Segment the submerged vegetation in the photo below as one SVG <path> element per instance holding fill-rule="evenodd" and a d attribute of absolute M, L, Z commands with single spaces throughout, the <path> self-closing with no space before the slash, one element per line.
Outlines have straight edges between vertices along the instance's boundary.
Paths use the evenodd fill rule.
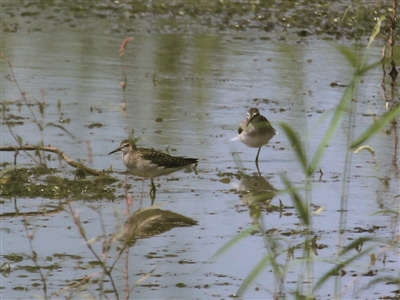
<path fill-rule="evenodd" d="M 64 174 L 55 169 L 51 169 L 40 167 L 34 167 L 30 168 L 22 167 L 10 168 L 7 172 L 3 172 L 0 182 L 1 191 L 0 194 L 1 197 L 42 197 L 50 199 L 61 199 L 68 198 L 72 200 L 96 200 L 100 199 L 115 200 L 115 188 L 108 186 L 117 181 L 116 179 L 105 175 L 100 177 L 84 179 L 73 179 L 63 178 Z M 29 178 L 35 177 L 37 178 L 34 182 Z"/>
<path fill-rule="evenodd" d="M 45 123 L 45 115 L 46 103 L 43 101 L 35 101 L 35 103 L 30 103 L 21 88 L 14 74 L 11 63 L 2 53 L 1 57 L 8 62 L 12 78 L 21 94 L 24 105 L 28 108 L 33 121 L 37 128 L 37 145 L 24 144 L 24 138 L 14 132 L 12 121 L 15 117 L 9 115 L 9 105 L 19 105 L 16 103 L 10 103 L 2 102 L 1 114 L 4 121 L 3 125 L 7 127 L 17 146 L 0 146 L 0 151 L 14 152 L 14 166 L 9 162 L 3 162 L 3 168 L 0 172 L 1 177 L 0 182 L 0 197 L 42 197 L 52 199 L 62 199 L 66 198 L 73 199 L 104 199 L 115 200 L 114 189 L 107 186 L 118 181 L 108 176 L 104 171 L 99 171 L 89 168 L 83 164 L 75 161 L 67 156 L 62 150 L 56 147 L 45 146 L 45 131 L 47 127 L 55 127 L 66 133 L 74 140 L 73 136 L 64 126 L 51 122 Z M 56 155 L 61 165 L 62 160 L 76 169 L 73 180 L 66 178 L 57 169 L 48 167 L 47 163 L 52 161 L 55 158 L 46 153 L 52 153 Z M 26 155 L 37 165 L 30 168 L 18 164 L 18 157 L 21 151 Z M 58 104 L 58 111 L 60 115 L 59 123 L 63 123 L 62 119 L 61 102 L 59 99 Z M 98 177 L 94 179 L 86 179 L 86 174 L 90 174 Z M 34 111 L 35 106 L 38 107 L 38 112 Z M 26 138 L 30 137 L 32 140 L 32 132 Z M 40 117 L 36 117 L 39 113 Z"/>

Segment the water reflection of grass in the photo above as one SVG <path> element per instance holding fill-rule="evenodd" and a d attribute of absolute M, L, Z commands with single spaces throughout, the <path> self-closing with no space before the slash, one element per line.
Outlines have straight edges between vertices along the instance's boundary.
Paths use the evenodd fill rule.
<path fill-rule="evenodd" d="M 320 289 L 333 281 L 333 287 L 330 291 L 334 298 L 339 299 L 343 297 L 345 291 L 356 286 L 357 278 L 374 272 L 369 268 L 374 265 L 378 258 L 385 260 L 387 252 L 398 247 L 398 241 L 395 237 L 391 238 L 378 238 L 368 234 L 348 243 L 348 209 L 351 177 L 352 160 L 353 154 L 366 149 L 373 152 L 372 148 L 363 144 L 370 138 L 380 131 L 389 123 L 396 123 L 395 119 L 400 113 L 400 105 L 393 106 L 387 113 L 375 119 L 371 126 L 363 131 L 359 136 L 355 136 L 355 117 L 357 113 L 359 84 L 366 73 L 382 62 L 367 64 L 368 49 L 379 31 L 382 19 L 380 19 L 371 36 L 368 45 L 362 55 L 357 51 L 353 51 L 344 46 L 336 47 L 354 68 L 353 78 L 346 89 L 334 112 L 328 128 L 319 143 L 314 153 L 309 153 L 307 145 L 291 125 L 284 123 L 279 124 L 289 141 L 304 175 L 304 186 L 300 188 L 289 179 L 284 173 L 280 174 L 285 190 L 271 193 L 272 198 L 276 193 L 286 193 L 290 196 L 299 220 L 299 227 L 294 229 L 289 240 L 284 240 L 279 236 L 273 234 L 266 228 L 261 206 L 253 203 L 266 202 L 256 194 L 249 192 L 249 209 L 252 218 L 256 219 L 254 225 L 243 231 L 230 241 L 211 258 L 216 259 L 246 237 L 259 231 L 267 253 L 261 258 L 258 263 L 243 281 L 236 294 L 240 299 L 266 268 L 271 268 L 274 280 L 274 289 L 270 292 L 274 299 L 280 299 L 287 298 L 289 291 L 285 284 L 287 275 L 293 272 L 298 274 L 297 286 L 295 291 L 290 291 L 296 298 L 307 299 L 316 299 Z M 343 121 L 347 123 L 345 159 L 343 170 L 342 186 L 340 198 L 340 219 L 337 225 L 338 239 L 337 251 L 334 258 L 324 261 L 333 265 L 324 274 L 315 274 L 315 267 L 317 251 L 321 245 L 318 245 L 318 238 L 313 227 L 313 217 L 321 211 L 313 207 L 311 198 L 313 186 L 312 181 L 315 174 L 319 169 L 327 147 L 331 144 L 334 136 Z M 370 255 L 370 264 L 361 269 L 355 278 L 347 285 L 342 285 L 342 277 L 346 273 L 344 269 L 354 263 L 359 263 L 361 259 L 368 259 Z M 369 282 L 368 287 L 380 283 L 389 283 L 400 284 L 398 273 L 393 276 L 377 276 Z M 294 259 L 294 249 L 301 249 L 302 253 L 299 258 Z M 392 213 L 397 221 L 400 214 L 392 209 Z M 301 242 L 295 241 L 299 237 L 303 239 Z M 239 167 L 243 164 L 237 161 Z"/>

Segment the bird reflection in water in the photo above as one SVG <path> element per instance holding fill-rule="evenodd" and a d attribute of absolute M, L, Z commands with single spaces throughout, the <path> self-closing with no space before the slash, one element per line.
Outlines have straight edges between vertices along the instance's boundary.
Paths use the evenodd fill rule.
<path fill-rule="evenodd" d="M 262 210 L 269 212 L 277 211 L 282 212 L 282 206 L 276 206 L 271 204 L 272 199 L 276 196 L 277 190 L 263 177 L 258 174 L 252 175 L 254 176 L 243 174 L 238 189 L 241 193 L 241 197 L 242 203 L 248 207 L 250 215 L 255 222 L 259 219 Z"/>
<path fill-rule="evenodd" d="M 184 227 L 193 226 L 197 224 L 196 220 L 168 210 L 162 210 L 156 206 L 151 206 L 147 208 L 138 210 L 131 215 L 125 223 L 122 232 L 122 236 L 124 240 L 129 246 L 133 245 L 136 240 L 140 238 L 146 238 L 161 234 L 176 227 Z"/>

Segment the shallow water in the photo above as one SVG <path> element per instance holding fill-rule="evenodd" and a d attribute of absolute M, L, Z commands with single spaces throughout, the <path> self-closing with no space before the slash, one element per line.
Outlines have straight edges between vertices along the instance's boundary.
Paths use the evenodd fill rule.
<path fill-rule="evenodd" d="M 339 43 L 328 39 L 287 36 L 283 39 L 257 31 L 216 34 L 138 33 L 127 47 L 122 62 L 119 56 L 120 43 L 128 36 L 122 33 L 108 33 L 109 23 L 98 22 L 87 31 L 80 28 L 44 28 L 36 32 L 21 31 L 4 33 L 1 52 L 10 59 L 16 78 L 30 101 L 38 100 L 47 103 L 42 119 L 36 105 L 33 109 L 41 122 L 61 124 L 73 137 L 56 127 L 48 125 L 44 130 L 44 143 L 59 147 L 69 156 L 95 169 L 112 169 L 119 182 L 114 185 L 116 199 L 112 201 L 101 198 L 91 201 L 74 200 L 68 203 L 78 212 L 89 240 L 102 234 L 102 223 L 108 236 L 119 229 L 128 218 L 124 189 L 118 184 L 126 178 L 120 154 L 106 155 L 133 131 L 139 146 L 167 150 L 172 154 L 199 158 L 198 174 L 181 172 L 157 179 L 157 204 L 163 204 L 162 208 L 196 220 L 199 224 L 188 227 L 178 227 L 150 238 L 139 239 L 118 262 L 114 274 L 120 297 L 125 295 L 125 267 L 129 270 L 129 287 L 156 267 L 154 273 L 132 290 L 134 297 L 150 299 L 161 298 L 227 298 L 235 293 L 246 276 L 266 252 L 262 238 L 256 234 L 249 236 L 214 262 L 206 264 L 212 255 L 238 233 L 254 222 L 236 190 L 240 190 L 239 169 L 252 176 L 256 171 L 254 160 L 257 150 L 229 140 L 236 136 L 237 127 L 249 108 L 256 106 L 280 132 L 261 150 L 259 166 L 267 190 L 284 189 L 279 174 L 286 174 L 296 185 L 303 186 L 304 176 L 289 141 L 279 127 L 280 122 L 289 123 L 308 142 L 309 152 L 313 153 L 328 125 L 346 87 L 331 87 L 332 82 L 348 85 L 354 70 L 336 48 Z M 32 254 L 27 235 L 33 232 L 32 244 L 40 265 L 54 267 L 45 271 L 49 294 L 58 291 L 65 298 L 69 293 L 61 290 L 74 280 L 100 271 L 99 267 L 88 267 L 95 258 L 84 243 L 70 214 L 64 211 L 35 216 L 22 214 L 59 204 L 57 200 L 1 197 L 2 220 L 2 262 L 10 262 L 11 271 L 0 278 L 3 298 L 23 299 L 43 294 L 40 277 L 30 258 Z M 399 176 L 394 131 L 379 133 L 367 143 L 376 153 L 365 151 L 353 155 L 350 177 L 347 213 L 347 242 L 365 235 L 392 238 L 398 230 L 390 214 L 373 214 L 382 209 L 398 210 Z M 327 246 L 317 251 L 314 274 L 316 280 L 333 266 L 331 260 L 337 251 L 343 173 L 345 160 L 347 123 L 346 118 L 326 151 L 320 167 L 324 175 L 316 174 L 312 194 L 312 205 L 325 208 L 313 218 L 313 228 L 319 244 Z M 377 285 L 362 291 L 372 278 L 367 276 L 354 277 L 357 272 L 366 273 L 372 269 L 377 275 L 397 276 L 398 254 L 394 250 L 386 251 L 387 258 L 378 255 L 379 249 L 374 249 L 379 261 L 369 268 L 370 258 L 366 255 L 347 268 L 341 282 L 352 287 L 343 289 L 343 297 L 389 296 L 396 285 Z M 355 132 L 355 137 L 373 123 L 373 115 L 381 116 L 386 111 L 381 89 L 382 71 L 379 65 L 364 77 L 360 87 Z M 2 60 L 2 101 L 11 102 L 7 113 L 22 116 L 23 124 L 12 127 L 14 133 L 22 137 L 24 142 L 36 144 L 42 137 L 26 106 L 18 107 L 14 101 L 20 102 L 21 98 L 6 62 Z M 271 203 L 278 206 L 281 200 L 285 209 L 263 212 L 266 229 L 275 231 L 271 235 L 291 244 L 301 242 L 303 236 L 294 234 L 299 228 L 299 219 L 288 194 L 278 194 Z M 151 205 L 148 195 L 149 181 L 145 181 L 142 195 L 142 180 L 128 176 L 133 203 L 129 212 Z M 246 298 L 269 298 L 274 290 L 272 276 L 268 268 L 245 294 Z M 294 290 L 301 278 L 295 261 L 285 280 L 288 290 Z M 2 119 L 1 145 L 16 145 Z M 322 287 L 317 293 L 320 298 L 332 297 L 333 283 Z M 381 50 L 378 44 L 370 50 L 370 62 L 380 60 Z M 73 169 L 62 162 L 62 176 L 74 179 Z M 1 163 L 14 161 L 14 154 L 1 152 Z M 119 85 L 123 79 L 121 61 L 127 78 L 127 87 L 124 92 Z M 29 158 L 20 153 L 17 163 L 33 165 Z M 96 241 L 92 246 L 101 254 L 102 244 Z M 55 156 L 49 166 L 59 168 L 58 160 Z M 295 251 L 295 260 L 303 255 L 300 249 Z M 87 287 L 96 295 L 96 283 Z M 115 256 L 114 248 L 110 253 L 110 262 Z M 19 215 L 9 216 L 18 209 Z"/>

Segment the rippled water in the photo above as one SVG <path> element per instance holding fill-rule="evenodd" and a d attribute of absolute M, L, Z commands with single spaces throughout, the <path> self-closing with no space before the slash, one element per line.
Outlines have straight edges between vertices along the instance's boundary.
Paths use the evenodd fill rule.
<path fill-rule="evenodd" d="M 109 24 L 99 22 L 90 26 L 90 31 L 79 28 L 43 28 L 39 31 L 30 32 L 23 30 L 3 34 L 2 53 L 10 59 L 17 81 L 31 102 L 38 100 L 47 103 L 43 119 L 34 105 L 35 114 L 45 123 L 60 124 L 72 134 L 73 138 L 58 127 L 49 126 L 44 129 L 44 143 L 59 147 L 69 156 L 95 169 L 114 169 L 112 175 L 123 181 L 125 168 L 119 154 L 106 155 L 134 130 L 134 137 L 140 137 L 137 145 L 167 151 L 172 154 L 199 158 L 198 174 L 180 172 L 154 180 L 157 186 L 156 204 L 163 204 L 162 208 L 195 220 L 198 224 L 187 227 L 177 227 L 153 237 L 137 240 L 116 264 L 115 277 L 120 297 L 124 297 L 126 281 L 124 271 L 128 267 L 130 288 L 144 275 L 156 268 L 153 274 L 133 289 L 134 297 L 151 299 L 160 298 L 227 298 L 235 293 L 244 279 L 266 251 L 261 237 L 256 234 L 248 237 L 212 263 L 205 264 L 216 251 L 253 222 L 243 198 L 236 191 L 247 185 L 246 178 L 238 179 L 240 166 L 249 176 L 256 172 L 254 161 L 257 150 L 231 140 L 250 107 L 258 107 L 279 132 L 260 153 L 261 184 L 268 190 L 284 189 L 279 174 L 286 174 L 295 184 L 302 186 L 305 178 L 288 140 L 279 127 L 280 122 L 288 123 L 298 131 L 313 154 L 346 88 L 331 83 L 347 85 L 352 78 L 353 69 L 336 48 L 339 43 L 328 39 L 295 37 L 288 35 L 283 39 L 261 32 L 210 34 L 144 33 L 134 34 L 135 40 L 127 45 L 123 59 L 119 58 L 119 47 L 126 34 L 106 32 Z M 22 214 L 38 211 L 41 206 L 56 205 L 57 200 L 1 197 L 2 220 L 1 262 L 10 262 L 11 272 L 1 279 L 2 297 L 20 299 L 43 294 L 41 279 L 30 258 L 32 254 L 27 235 L 33 233 L 32 247 L 38 255 L 39 265 L 52 267 L 44 270 L 49 293 L 58 291 L 65 297 L 69 293 L 60 291 L 74 280 L 97 273 L 99 269 L 89 263 L 96 260 L 81 238 L 70 214 L 64 211 L 35 216 Z M 351 169 L 347 227 L 349 241 L 359 238 L 367 230 L 371 236 L 390 238 L 398 230 L 390 215 L 374 213 L 382 209 L 398 209 L 398 159 L 395 132 L 381 131 L 367 144 L 375 150 L 375 156 L 366 150 L 354 155 Z M 315 278 L 326 272 L 333 264 L 319 261 L 332 259 L 337 251 L 339 213 L 346 146 L 346 123 L 345 119 L 321 162 L 322 178 L 317 172 L 312 193 L 312 205 L 326 209 L 313 218 L 313 227 L 321 245 L 315 266 Z M 118 183 L 113 185 L 117 197 L 114 202 L 101 198 L 90 202 L 79 200 L 70 202 L 72 209 L 78 210 L 87 236 L 92 238 L 102 234 L 102 221 L 107 237 L 117 231 L 128 218 L 124 189 Z M 381 89 L 382 71 L 378 65 L 363 78 L 358 97 L 355 137 L 373 122 L 373 116 L 380 116 L 386 111 Z M 21 102 L 21 96 L 5 61 L 1 60 L 2 101 L 10 102 L 8 114 L 23 116 L 22 125 L 13 126 L 12 130 L 26 142 L 35 144 L 42 138 L 26 106 L 19 107 L 14 101 Z M 285 209 L 263 212 L 266 228 L 273 231 L 285 241 L 289 241 L 292 232 L 299 229 L 299 221 L 288 194 L 279 194 L 270 202 L 277 206 L 282 202 Z M 345 290 L 344 297 L 385 296 L 395 289 L 394 285 L 373 287 L 367 291 L 353 292 L 367 285 L 371 277 L 361 276 L 350 290 Z M 133 204 L 129 209 L 131 213 L 139 208 L 142 196 L 142 208 L 151 205 L 148 195 L 149 181 L 145 181 L 142 194 L 142 180 L 128 176 Z M 245 295 L 249 298 L 268 298 L 274 289 L 271 275 L 268 268 Z M 396 275 L 399 254 L 389 250 L 385 262 L 381 256 L 372 270 L 380 275 Z M 351 283 L 357 270 L 368 272 L 369 256 L 348 268 L 342 279 L 343 284 Z M 301 277 L 294 266 L 286 278 L 288 290 L 295 289 Z M 2 119 L 1 146 L 16 144 Z M 333 293 L 333 285 L 326 285 L 317 294 L 324 299 Z M 380 60 L 381 50 L 378 46 L 371 49 L 370 61 Z M 63 176 L 74 179 L 73 169 L 62 162 Z M 1 162 L 13 162 L 14 153 L 1 153 Z M 30 159 L 20 153 L 18 163 L 32 165 Z M 122 62 L 127 80 L 127 87 L 124 92 L 119 85 L 123 81 Z M 92 245 L 101 254 L 102 244 L 98 242 Z M 59 168 L 58 161 L 55 157 L 50 166 Z M 298 258 L 302 254 L 299 249 L 293 257 Z M 18 209 L 21 215 L 11 216 Z M 96 295 L 93 285 L 88 288 Z M 116 256 L 112 249 L 110 259 Z"/>

